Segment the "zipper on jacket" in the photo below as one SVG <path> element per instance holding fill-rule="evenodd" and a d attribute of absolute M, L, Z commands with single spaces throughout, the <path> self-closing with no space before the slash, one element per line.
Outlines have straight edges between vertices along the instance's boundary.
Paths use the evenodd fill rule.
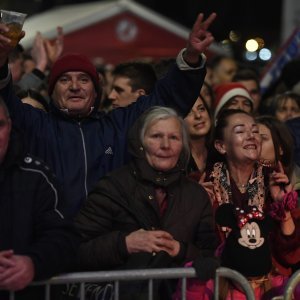
<path fill-rule="evenodd" d="M 85 196 L 86 200 L 87 198 L 88 193 L 87 186 L 87 160 L 86 149 L 84 136 L 83 131 L 81 126 L 81 122 L 78 122 L 79 127 L 82 139 L 83 148 L 84 156 L 84 174 L 85 172 L 84 177 L 84 184 L 86 198 Z"/>

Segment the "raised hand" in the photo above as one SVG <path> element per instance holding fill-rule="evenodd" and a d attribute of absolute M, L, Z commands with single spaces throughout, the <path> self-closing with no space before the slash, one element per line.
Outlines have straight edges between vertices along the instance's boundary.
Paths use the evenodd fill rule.
<path fill-rule="evenodd" d="M 191 33 L 190 33 L 184 56 L 185 61 L 189 64 L 193 64 L 197 63 L 199 59 L 199 55 L 205 51 L 211 44 L 214 40 L 214 38 L 208 30 L 209 27 L 213 22 L 216 17 L 216 13 L 212 13 L 205 21 L 203 13 L 200 13 L 198 16 L 196 21 L 193 26 Z"/>
<path fill-rule="evenodd" d="M 204 190 L 205 189 L 209 196 L 212 204 L 213 202 L 214 204 L 215 198 L 214 190 L 214 186 L 213 182 L 207 181 L 205 181 L 206 176 L 206 172 L 204 172 L 201 176 L 198 182 L 199 184 L 203 186 Z"/>
<path fill-rule="evenodd" d="M 31 51 L 31 55 L 36 65 L 36 68 L 43 72 L 46 70 L 48 62 L 48 58 L 45 46 L 44 45 L 44 39 L 41 33 L 39 32 L 37 32 L 35 37 Z"/>
<path fill-rule="evenodd" d="M 8 59 L 9 53 L 16 47 L 10 44 L 11 40 L 3 35 L 2 33 L 4 32 L 8 32 L 9 30 L 9 29 L 5 24 L 0 22 L 0 67 L 4 65 Z M 22 31 L 19 37 L 19 41 L 25 36 L 25 32 L 23 31 Z"/>
<path fill-rule="evenodd" d="M 287 175 L 285 173 L 281 162 L 279 160 L 278 165 L 278 169 L 279 170 L 271 172 L 269 182 L 271 195 L 274 200 L 278 201 L 282 200 L 285 193 L 289 192 L 292 190 L 292 186 Z"/>
<path fill-rule="evenodd" d="M 62 27 L 57 27 L 57 36 L 54 42 L 55 43 L 52 43 L 47 39 L 44 41 L 48 56 L 48 62 L 50 67 L 54 64 L 56 60 L 60 57 L 63 51 L 64 47 L 64 38 L 63 31 Z"/>

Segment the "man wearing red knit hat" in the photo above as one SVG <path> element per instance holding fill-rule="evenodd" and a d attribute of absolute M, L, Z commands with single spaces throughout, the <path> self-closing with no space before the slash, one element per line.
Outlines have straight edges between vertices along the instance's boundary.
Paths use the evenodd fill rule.
<path fill-rule="evenodd" d="M 234 82 L 229 82 L 231 83 L 226 83 L 216 86 L 214 92 L 215 92 L 214 107 L 214 116 L 216 120 L 221 112 L 225 109 L 240 109 L 247 112 L 253 112 L 253 100 L 244 85 L 240 83 Z"/>
<path fill-rule="evenodd" d="M 13 93 L 10 71 L 7 65 L 7 57 L 12 48 L 4 35 L 0 34 L 0 92 L 8 107 L 14 124 L 22 129 L 28 145 L 28 151 L 35 155 L 44 159 L 55 172 L 64 192 L 65 200 L 65 211 L 68 217 L 74 216 L 98 180 L 110 171 L 123 165 L 130 158 L 127 149 L 127 131 L 138 117 L 147 109 L 154 105 L 172 106 L 183 116 L 187 115 L 198 96 L 206 73 L 205 68 L 205 56 L 202 54 L 214 39 L 208 29 L 216 16 L 213 12 L 205 21 L 203 14 L 199 14 L 189 37 L 186 48 L 180 52 L 174 65 L 163 79 L 158 81 L 152 93 L 147 96 L 141 96 L 138 101 L 126 108 L 116 109 L 106 115 L 98 110 L 101 93 L 98 75 L 95 68 L 88 58 L 80 54 L 67 54 L 56 61 L 50 73 L 48 91 L 52 100 L 49 115 L 22 103 Z M 4 32 L 8 29 L 5 25 L 0 23 L 0 32 Z"/>

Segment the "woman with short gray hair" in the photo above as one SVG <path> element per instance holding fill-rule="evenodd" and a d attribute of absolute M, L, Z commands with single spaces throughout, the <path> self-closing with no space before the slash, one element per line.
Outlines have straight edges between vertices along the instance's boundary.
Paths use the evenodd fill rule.
<path fill-rule="evenodd" d="M 101 180 L 90 195 L 85 205 L 80 211 L 75 221 L 83 240 L 79 250 L 80 265 L 83 270 L 102 270 L 179 267 L 200 257 L 205 259 L 214 255 L 216 240 L 213 223 L 212 208 L 209 198 L 202 186 L 186 177 L 185 168 L 189 156 L 188 137 L 182 118 L 172 109 L 163 107 L 155 107 L 150 109 L 139 118 L 131 130 L 129 136 L 129 150 L 133 157 L 132 161 L 127 165 L 111 173 Z M 126 283 L 120 291 L 121 299 L 148 299 L 145 293 L 148 289 L 139 283 Z M 159 281 L 154 283 L 154 299 L 171 299 L 172 286 L 168 285 L 166 290 L 166 281 Z"/>

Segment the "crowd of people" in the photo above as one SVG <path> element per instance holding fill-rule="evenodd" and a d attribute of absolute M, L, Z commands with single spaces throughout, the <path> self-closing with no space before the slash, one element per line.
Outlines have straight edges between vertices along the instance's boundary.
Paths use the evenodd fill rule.
<path fill-rule="evenodd" d="M 288 278 L 300 268 L 300 161 L 300 95 L 296 87 L 300 79 L 293 78 L 294 85 L 281 87 L 266 98 L 260 91 L 258 70 L 242 66 L 232 57 L 217 55 L 208 62 L 205 53 L 214 39 L 209 29 L 217 15 L 213 13 L 206 18 L 199 14 L 185 46 L 176 57 L 155 62 L 136 61 L 122 62 L 111 69 L 96 65 L 82 53 L 63 53 L 63 30 L 58 26 L 56 40 L 52 43 L 38 32 L 29 54 L 22 47 L 22 32 L 19 44 L 13 48 L 2 33 L 9 29 L 0 22 L 0 215 L 0 299 L 8 299 L 8 291 L 16 291 L 16 299 L 37 299 L 44 290 L 29 286 L 32 281 L 46 279 L 63 272 L 167 268 L 188 266 L 196 268 L 197 278 L 187 283 L 187 299 L 213 299 L 215 270 L 221 266 L 228 267 L 239 272 L 248 279 L 257 299 L 269 299 L 282 293 Z M 181 293 L 175 280 L 157 280 L 154 284 L 154 299 L 168 299 L 179 300 Z M 140 282 L 120 283 L 121 299 L 147 299 L 147 287 Z M 241 286 L 230 280 L 221 280 L 220 285 L 220 299 L 246 299 Z M 71 299 L 70 289 L 56 289 L 56 299 Z M 103 300 L 112 299 L 112 293 L 104 293 Z M 300 287 L 295 289 L 295 299 L 300 296 Z"/>

